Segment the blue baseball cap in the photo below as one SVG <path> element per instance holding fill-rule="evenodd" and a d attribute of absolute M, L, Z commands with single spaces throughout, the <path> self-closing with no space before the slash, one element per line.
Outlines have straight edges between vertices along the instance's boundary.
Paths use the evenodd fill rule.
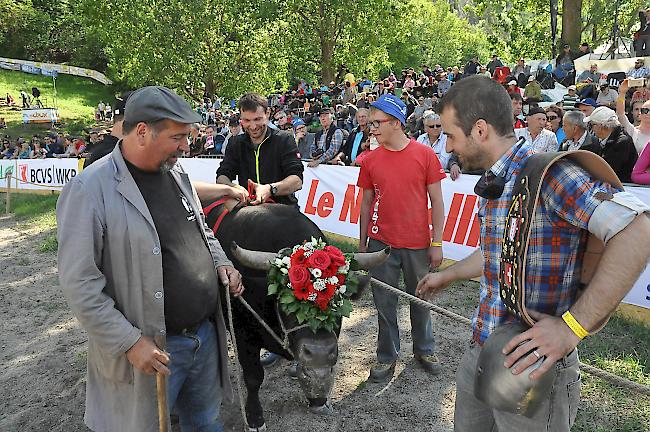
<path fill-rule="evenodd" d="M 391 94 L 384 94 L 375 102 L 371 103 L 371 106 L 383 112 L 396 118 L 405 126 L 406 121 L 407 107 L 400 99 L 395 96 Z"/>
<path fill-rule="evenodd" d="M 294 129 L 296 129 L 298 126 L 305 125 L 307 124 L 301 118 L 297 118 L 293 120 L 292 124 Z"/>
<path fill-rule="evenodd" d="M 598 106 L 596 102 L 593 98 L 587 98 L 583 100 L 576 103 L 575 106 L 577 107 L 580 105 L 589 105 L 593 107 L 597 107 Z"/>

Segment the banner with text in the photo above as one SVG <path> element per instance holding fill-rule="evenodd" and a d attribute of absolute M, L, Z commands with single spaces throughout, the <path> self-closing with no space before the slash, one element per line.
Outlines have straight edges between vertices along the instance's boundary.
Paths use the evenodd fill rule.
<path fill-rule="evenodd" d="M 26 109 L 22 110 L 23 122 L 24 124 L 33 123 L 31 124 L 40 123 L 58 123 L 58 110 L 53 108 L 45 108 L 43 109 Z"/>
<path fill-rule="evenodd" d="M 362 193 L 356 186 L 359 168 L 322 165 L 316 168 L 305 167 L 303 183 L 303 189 L 297 194 L 301 211 L 324 231 L 359 239 L 359 222 Z M 479 220 L 477 216 L 478 197 L 472 192 L 478 176 L 463 175 L 456 182 L 446 178 L 442 184 L 445 212 L 445 222 L 443 230 L 444 253 L 446 258 L 457 260 L 463 259 L 474 251 L 478 245 L 480 236 Z M 11 185 L 20 189 L 59 190 L 72 178 L 80 173 L 83 160 L 71 159 L 46 159 L 42 160 L 28 160 L 0 161 L 0 187 L 6 187 L 5 176 L 7 170 L 13 170 L 14 179 Z M 213 183 L 220 159 L 187 158 L 179 161 L 192 180 Z M 632 290 L 625 298 L 624 302 L 650 309 L 650 268 L 646 268 Z M 625 188 L 644 202 L 650 205 L 650 188 L 629 186 Z"/>
<path fill-rule="evenodd" d="M 36 159 L 32 160 L 26 159 L 20 159 L 15 161 L 15 167 L 14 176 L 16 179 L 14 184 L 18 189 L 39 190 L 60 190 L 75 176 L 80 172 L 80 168 L 83 164 L 83 160 L 75 159 Z"/>

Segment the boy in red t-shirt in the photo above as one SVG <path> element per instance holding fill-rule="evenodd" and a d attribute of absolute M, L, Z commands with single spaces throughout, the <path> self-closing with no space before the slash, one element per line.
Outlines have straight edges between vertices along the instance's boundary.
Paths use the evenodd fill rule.
<path fill-rule="evenodd" d="M 444 220 L 444 209 L 440 182 L 446 175 L 434 151 L 429 147 L 408 138 L 403 131 L 406 120 L 406 107 L 400 99 L 390 94 L 385 94 L 372 105 L 369 125 L 380 146 L 366 157 L 360 171 L 357 186 L 363 189 L 360 223 L 360 251 L 379 250 L 389 245 L 392 249 L 390 257 L 383 265 L 372 270 L 372 276 L 393 286 L 398 286 L 400 271 L 404 274 L 405 291 L 414 295 L 418 281 L 432 268 L 438 267 L 442 261 L 442 235 Z M 379 288 L 373 288 L 373 295 L 378 314 L 379 331 L 377 349 L 377 363 L 371 368 L 370 379 L 375 382 L 382 382 L 392 377 L 400 348 L 399 330 L 397 320 L 397 296 Z M 434 339 L 432 331 L 430 312 L 423 307 L 411 304 L 410 311 L 414 355 L 426 370 L 433 374 L 439 373 L 440 367 L 434 352 Z M 431 200 L 433 232 L 429 228 L 428 204 Z"/>

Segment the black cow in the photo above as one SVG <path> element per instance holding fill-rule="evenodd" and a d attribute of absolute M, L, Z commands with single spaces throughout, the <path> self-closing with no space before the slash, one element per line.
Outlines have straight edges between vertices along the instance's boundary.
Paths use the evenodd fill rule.
<path fill-rule="evenodd" d="M 289 345 L 291 352 L 295 353 L 298 361 L 298 379 L 312 410 L 327 410 L 327 402 L 334 381 L 333 368 L 338 358 L 337 333 L 320 330 L 314 334 L 308 327 L 292 332 L 288 329 L 298 326 L 294 316 L 288 316 L 281 312 L 275 296 L 268 296 L 266 272 L 263 268 L 268 268 L 269 259 L 286 247 L 292 247 L 314 238 L 325 238 L 320 229 L 294 207 L 280 204 L 266 204 L 236 208 L 230 212 L 225 211 L 224 204 L 202 203 L 209 226 L 217 229 L 215 233 L 226 253 L 243 276 L 245 290 L 243 297 L 250 305 L 280 337 L 285 338 L 279 320 L 283 321 L 284 326 L 289 332 Z M 263 410 L 259 398 L 259 390 L 264 378 L 264 371 L 259 358 L 261 348 L 277 353 L 289 360 L 293 359 L 291 353 L 280 345 L 239 301 L 232 299 L 233 319 L 239 357 L 247 390 L 246 409 L 247 421 L 251 431 L 265 430 Z M 357 259 L 362 268 L 380 264 L 388 255 L 388 251 L 371 254 L 358 254 Z"/>

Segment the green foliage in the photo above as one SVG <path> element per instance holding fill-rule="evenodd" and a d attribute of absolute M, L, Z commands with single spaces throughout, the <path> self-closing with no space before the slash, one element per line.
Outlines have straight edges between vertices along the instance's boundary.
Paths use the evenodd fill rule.
<path fill-rule="evenodd" d="M 612 32 L 617 5 L 619 6 L 618 17 L 619 32 L 622 37 L 631 38 L 634 31 L 638 30 L 640 25 L 638 14 L 639 10 L 647 7 L 647 2 L 640 0 L 621 0 L 617 2 L 616 0 L 583 0 L 583 6 L 582 13 L 583 19 L 581 23 L 583 35 L 583 41 L 589 42 L 593 47 L 611 41 Z"/>
<path fill-rule="evenodd" d="M 396 41 L 388 47 L 391 62 L 394 70 L 400 70 L 404 67 L 417 67 L 421 64 L 449 66 L 464 64 L 475 54 L 482 62 L 489 56 L 489 47 L 487 38 L 480 29 L 450 11 L 447 2 L 436 0 L 409 0 L 406 12 L 396 33 Z"/>
<path fill-rule="evenodd" d="M 465 13 L 474 21 L 478 21 L 485 30 L 491 50 L 500 54 L 502 59 L 512 62 L 522 56 L 529 58 L 549 58 L 551 51 L 550 10 L 549 2 L 545 0 L 475 0 L 465 7 Z"/>
<path fill-rule="evenodd" d="M 464 11 L 472 22 L 477 22 L 486 32 L 491 49 L 500 54 L 503 59 L 513 62 L 520 56 L 537 59 L 550 59 L 552 51 L 552 45 L 550 25 L 550 7 L 548 0 L 474 0 L 465 7 Z M 593 48 L 611 40 L 612 31 L 617 3 L 619 3 L 618 21 L 621 36 L 631 39 L 633 31 L 639 28 L 638 10 L 646 5 L 642 0 L 583 0 L 580 22 L 572 24 L 581 27 L 583 42 L 588 42 Z M 557 33 L 557 42 L 559 46 L 562 22 L 561 14 L 564 2 L 560 0 Z"/>
<path fill-rule="evenodd" d="M 70 62 L 76 66 L 86 67 L 103 70 L 106 64 L 105 57 L 101 51 L 102 46 L 94 30 L 94 25 L 83 26 L 74 2 L 67 0 L 0 0 L 0 52 L 3 56 L 37 61 Z"/>

